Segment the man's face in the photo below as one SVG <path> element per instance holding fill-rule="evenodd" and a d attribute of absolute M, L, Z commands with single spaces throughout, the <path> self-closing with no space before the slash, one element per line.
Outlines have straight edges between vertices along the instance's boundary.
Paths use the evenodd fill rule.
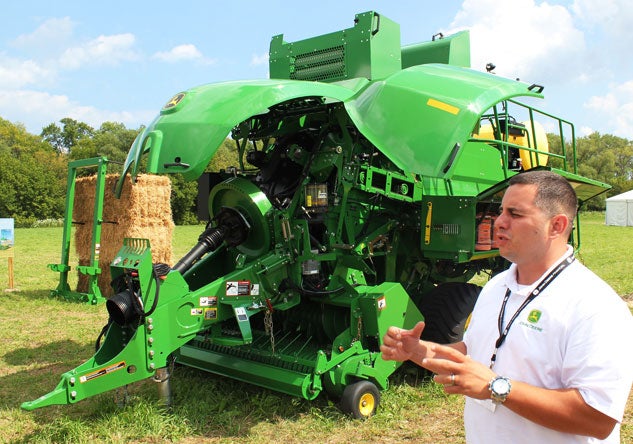
<path fill-rule="evenodd" d="M 548 250 L 550 220 L 543 211 L 534 205 L 537 187 L 533 185 L 516 184 L 509 187 L 506 191 L 502 200 L 502 210 L 495 222 L 494 234 L 499 246 L 500 255 L 510 261 L 519 265 L 531 261 L 537 261 Z"/>

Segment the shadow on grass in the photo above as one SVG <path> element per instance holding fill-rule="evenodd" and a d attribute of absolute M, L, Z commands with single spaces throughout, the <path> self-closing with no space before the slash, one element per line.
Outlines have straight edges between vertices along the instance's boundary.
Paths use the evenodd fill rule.
<path fill-rule="evenodd" d="M 262 427 L 272 427 L 277 423 L 295 422 L 312 415 L 341 421 L 345 416 L 338 409 L 335 403 L 323 393 L 313 402 L 188 367 L 176 366 L 172 374 L 171 381 L 173 399 L 171 407 L 167 409 L 159 393 L 158 386 L 150 379 L 92 397 L 71 405 L 50 406 L 27 413 L 35 427 L 29 427 L 31 431 L 9 441 L 15 443 L 46 442 L 107 442 L 144 441 L 154 442 L 177 441 L 187 438 L 197 437 L 206 440 L 230 441 L 244 439 Z M 0 412 L 19 408 L 22 402 L 32 400 L 53 390 L 59 381 L 61 374 L 75 367 L 74 363 L 56 363 L 42 358 L 37 369 L 20 371 L 0 378 Z M 23 365 L 32 361 L 20 351 L 11 352 L 12 365 Z M 64 344 L 52 343 L 34 350 L 44 356 Z M 78 350 L 78 355 L 87 356 L 92 352 L 87 346 Z"/>
<path fill-rule="evenodd" d="M 19 366 L 36 364 L 57 363 L 67 364 L 69 366 L 76 366 L 75 361 L 68 361 L 69 352 L 72 352 L 74 356 L 80 356 L 89 359 L 95 352 L 95 348 L 89 344 L 82 344 L 72 341 L 57 341 L 48 343 L 35 348 L 23 348 L 10 351 L 4 354 L 3 358 L 9 365 Z"/>

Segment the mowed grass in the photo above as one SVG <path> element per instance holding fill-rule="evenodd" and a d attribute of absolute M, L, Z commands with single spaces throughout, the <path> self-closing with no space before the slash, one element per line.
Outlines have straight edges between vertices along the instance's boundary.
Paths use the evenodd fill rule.
<path fill-rule="evenodd" d="M 47 264 L 60 262 L 62 232 L 60 228 L 16 229 L 15 274 L 15 291 L 0 292 L 0 442 L 23 443 L 131 443 L 220 443 L 303 442 L 336 443 L 377 442 L 463 443 L 462 398 L 445 395 L 440 387 L 413 371 L 402 371 L 394 376 L 391 388 L 383 393 L 378 414 L 366 421 L 351 420 L 339 411 L 334 400 L 322 396 L 311 402 L 188 368 L 177 367 L 172 377 L 173 407 L 169 412 L 161 405 L 155 382 L 145 381 L 68 406 L 55 406 L 28 412 L 20 410 L 20 404 L 49 392 L 57 385 L 61 375 L 93 356 L 96 337 L 107 318 L 104 305 L 90 306 L 49 298 L 49 291 L 57 286 L 59 275 L 47 269 Z M 583 215 L 583 242 L 580 259 L 606 280 L 624 297 L 630 300 L 633 295 L 633 228 L 604 227 L 604 214 Z M 173 241 L 175 257 L 181 257 L 196 240 L 203 226 L 176 227 Z M 630 400 L 622 430 L 622 443 L 633 443 L 633 406 Z M 0 257 L 0 290 L 7 287 L 7 259 Z M 76 265 L 76 260 L 71 258 L 70 265 Z"/>

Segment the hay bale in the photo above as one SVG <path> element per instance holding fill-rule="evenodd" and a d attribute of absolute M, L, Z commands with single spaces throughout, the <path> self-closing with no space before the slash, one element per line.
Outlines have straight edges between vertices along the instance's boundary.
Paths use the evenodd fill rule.
<path fill-rule="evenodd" d="M 113 191 L 119 175 L 106 175 L 99 258 L 99 266 L 101 273 L 98 278 L 98 284 L 103 296 L 111 296 L 113 292 L 110 286 L 111 278 L 109 265 L 122 246 L 124 238 L 149 238 L 153 263 L 162 263 L 173 264 L 171 240 L 174 226 L 170 205 L 171 183 L 166 176 L 139 175 L 135 184 L 132 184 L 129 175 L 125 180 L 120 199 L 115 199 Z M 90 263 L 92 240 L 92 227 L 95 199 L 96 176 L 78 178 L 76 182 L 73 219 L 76 224 L 75 235 L 75 244 L 79 265 L 86 265 Z M 87 293 L 89 277 L 78 272 L 77 291 Z"/>

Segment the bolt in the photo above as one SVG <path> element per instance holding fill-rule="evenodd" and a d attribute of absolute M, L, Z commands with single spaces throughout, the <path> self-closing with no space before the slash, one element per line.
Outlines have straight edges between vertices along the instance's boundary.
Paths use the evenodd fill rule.
<path fill-rule="evenodd" d="M 150 345 L 153 344 L 154 340 L 153 337 L 149 337 L 148 340 L 148 342 Z"/>
<path fill-rule="evenodd" d="M 147 327 L 149 331 L 151 331 L 155 328 L 154 327 L 153 325 L 148 325 L 148 327 Z"/>
<path fill-rule="evenodd" d="M 150 358 L 153 358 L 155 353 L 153 350 L 150 350 L 149 354 Z"/>
<path fill-rule="evenodd" d="M 69 381 L 71 386 L 75 386 L 74 385 L 76 381 L 77 380 L 73 377 L 71 377 Z"/>
<path fill-rule="evenodd" d="M 154 363 L 150 363 L 150 367 L 149 365 L 150 369 L 154 370 L 153 369 L 155 368 L 155 364 Z"/>
<path fill-rule="evenodd" d="M 77 395 L 77 392 L 76 391 L 72 391 L 71 394 L 70 393 L 72 399 L 75 399 Z"/>

